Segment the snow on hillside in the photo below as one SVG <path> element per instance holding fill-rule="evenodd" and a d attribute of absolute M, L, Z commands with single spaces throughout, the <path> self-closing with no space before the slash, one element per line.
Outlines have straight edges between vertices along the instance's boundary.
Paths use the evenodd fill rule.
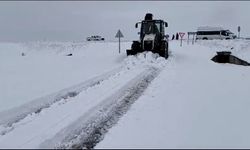
<path fill-rule="evenodd" d="M 66 148 L 88 144 L 89 140 L 98 145 L 94 148 L 245 148 L 250 147 L 248 140 L 250 133 L 248 129 L 250 122 L 247 118 L 250 114 L 249 107 L 250 67 L 230 64 L 219 64 L 210 60 L 215 55 L 216 51 L 229 50 L 232 54 L 250 62 L 250 42 L 246 40 L 211 40 L 206 41 L 198 41 L 193 45 L 184 43 L 181 48 L 178 41 L 170 41 L 170 56 L 167 60 L 150 53 L 144 53 L 135 57 L 131 56 L 127 57 L 124 50 L 131 47 L 131 42 L 122 42 L 122 53 L 118 54 L 118 43 L 112 42 L 39 42 L 17 43 L 0 43 L 0 130 L 0 148 Z M 131 103 L 127 104 L 127 99 L 131 99 Z M 106 118 L 112 118 L 108 122 Z"/>

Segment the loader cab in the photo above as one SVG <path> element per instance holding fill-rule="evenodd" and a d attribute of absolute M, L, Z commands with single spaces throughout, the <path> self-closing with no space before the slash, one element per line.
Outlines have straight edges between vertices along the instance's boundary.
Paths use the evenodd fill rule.
<path fill-rule="evenodd" d="M 137 23 L 136 23 L 135 27 L 138 28 L 138 24 L 140 23 L 141 25 L 140 36 L 140 40 L 142 40 L 143 39 L 145 35 L 153 34 L 157 34 L 155 35 L 160 36 L 160 38 L 165 36 L 165 27 L 169 27 L 168 26 L 167 22 L 165 22 L 162 20 L 144 20 L 144 21 Z"/>

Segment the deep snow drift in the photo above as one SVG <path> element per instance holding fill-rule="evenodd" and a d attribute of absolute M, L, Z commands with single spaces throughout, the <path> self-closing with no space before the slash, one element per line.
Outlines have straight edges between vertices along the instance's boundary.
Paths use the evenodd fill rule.
<path fill-rule="evenodd" d="M 144 77 L 153 75 L 149 68 L 158 68 L 159 73 L 138 98 L 125 115 L 114 122 L 107 122 L 112 124 L 112 129 L 104 128 L 103 135 L 95 148 L 249 148 L 250 133 L 248 129 L 250 122 L 247 118 L 250 114 L 249 107 L 250 67 L 227 64 L 219 64 L 210 60 L 218 51 L 232 51 L 233 55 L 250 62 L 250 41 L 242 40 L 213 40 L 211 41 L 197 41 L 194 45 L 183 43 L 183 47 L 179 46 L 179 41 L 171 41 L 169 45 L 171 50 L 169 59 L 165 60 L 150 53 L 145 53 L 135 57 L 126 57 L 125 49 L 131 47 L 131 42 L 123 42 L 121 46 L 123 50 L 121 54 L 118 54 L 118 43 L 106 42 L 75 43 L 71 42 L 64 43 L 58 42 L 14 43 L 0 43 L 0 127 L 0 148 L 36 148 L 71 147 L 75 144 L 81 145 L 93 128 L 98 122 L 100 116 L 104 118 L 108 116 L 110 111 L 126 97 L 130 97 L 131 89 L 137 87 Z M 72 56 L 65 56 L 71 52 Z"/>

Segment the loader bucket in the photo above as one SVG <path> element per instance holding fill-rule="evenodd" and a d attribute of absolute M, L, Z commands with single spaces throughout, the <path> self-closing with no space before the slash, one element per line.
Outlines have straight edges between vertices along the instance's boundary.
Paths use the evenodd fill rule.
<path fill-rule="evenodd" d="M 127 56 L 132 55 L 136 55 L 137 53 L 137 51 L 133 50 L 126 50 Z"/>

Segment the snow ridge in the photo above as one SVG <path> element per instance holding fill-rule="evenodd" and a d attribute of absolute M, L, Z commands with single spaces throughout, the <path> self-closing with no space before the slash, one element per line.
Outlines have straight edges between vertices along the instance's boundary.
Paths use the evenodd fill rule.
<path fill-rule="evenodd" d="M 120 90 L 104 100 L 98 105 L 91 109 L 89 112 L 78 119 L 69 126 L 56 134 L 53 139 L 50 139 L 41 144 L 41 148 L 47 148 L 51 147 L 60 148 L 92 148 L 99 142 L 103 139 L 105 134 L 113 125 L 117 123 L 119 119 L 141 95 L 153 79 L 160 73 L 160 69 L 153 67 L 149 67 L 151 68 L 146 69 L 140 74 L 134 78 L 120 89 Z"/>
<path fill-rule="evenodd" d="M 28 115 L 32 113 L 39 113 L 42 109 L 50 107 L 52 104 L 56 102 L 64 99 L 68 99 L 68 98 L 77 96 L 80 92 L 88 88 L 96 85 L 97 84 L 108 78 L 121 70 L 123 68 L 117 68 L 113 70 L 101 75 L 88 80 L 82 83 L 73 86 L 59 91 L 51 94 L 34 100 L 18 107 L 8 110 L 1 112 L 0 113 L 0 125 L 2 125 L 6 128 L 11 128 L 12 124 L 13 124 L 23 119 Z M 0 129 L 0 135 L 4 135 L 7 131 L 1 131 L 2 126 Z"/>

